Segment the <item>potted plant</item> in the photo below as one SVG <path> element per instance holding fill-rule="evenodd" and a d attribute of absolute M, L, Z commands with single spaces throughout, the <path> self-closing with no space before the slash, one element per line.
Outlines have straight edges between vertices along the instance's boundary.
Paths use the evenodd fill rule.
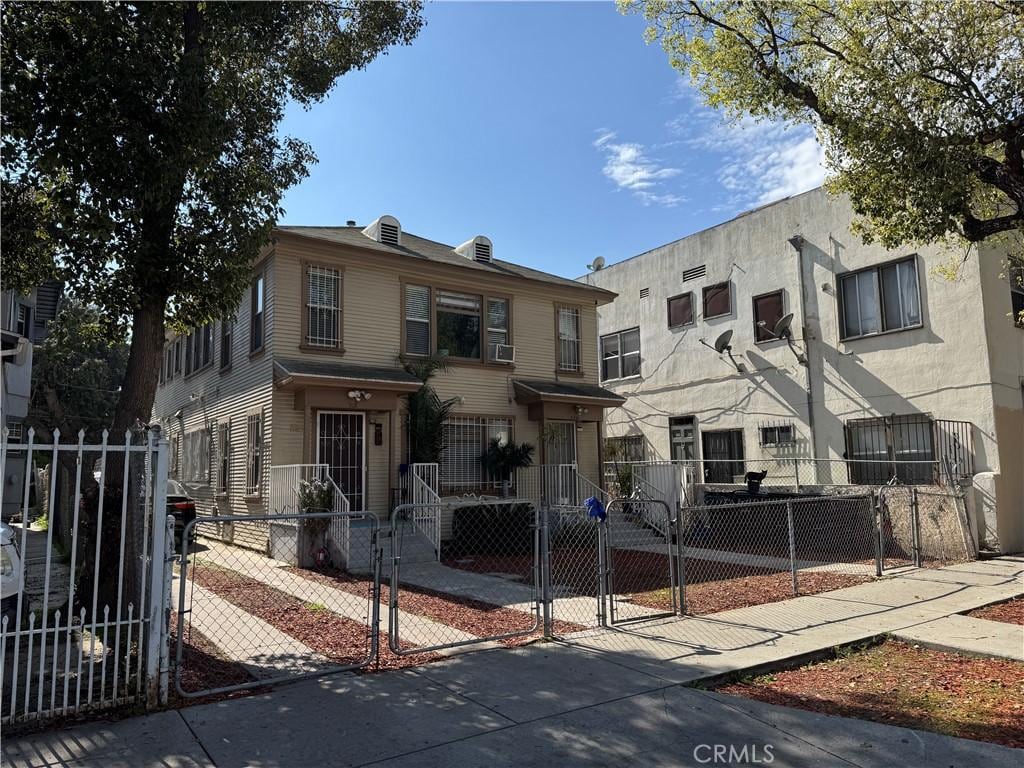
<path fill-rule="evenodd" d="M 535 447 L 528 443 L 504 442 L 498 438 L 492 438 L 487 447 L 480 457 L 480 461 L 490 477 L 502 481 L 502 496 L 506 498 L 510 495 L 512 478 L 514 471 L 532 465 L 532 459 Z"/>
<path fill-rule="evenodd" d="M 302 521 L 302 540 L 309 542 L 309 546 L 300 546 L 300 566 L 304 567 L 326 561 L 327 555 L 326 534 L 331 521 L 329 517 L 312 517 Z M 334 486 L 326 477 L 300 481 L 297 493 L 299 511 L 304 514 L 333 511 L 334 503 Z"/>

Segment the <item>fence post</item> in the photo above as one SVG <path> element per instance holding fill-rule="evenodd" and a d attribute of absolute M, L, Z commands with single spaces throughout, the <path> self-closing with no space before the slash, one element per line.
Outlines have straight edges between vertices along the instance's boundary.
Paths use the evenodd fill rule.
<path fill-rule="evenodd" d="M 597 520 L 597 593 L 597 618 L 599 627 L 608 627 L 607 613 L 608 603 L 607 575 L 608 571 L 607 562 L 607 518 L 603 521 Z M 613 499 L 608 504 L 607 511 L 610 515 Z"/>
<path fill-rule="evenodd" d="M 916 487 L 911 487 L 911 513 L 912 535 L 913 557 L 915 567 L 921 568 L 921 557 L 920 534 L 919 519 L 918 492 Z"/>
<path fill-rule="evenodd" d="M 798 595 L 798 580 L 796 560 L 795 533 L 793 515 L 792 502 L 787 499 L 786 508 L 788 525 L 789 545 L 789 551 L 791 564 L 792 590 L 794 595 Z"/>
<path fill-rule="evenodd" d="M 550 570 L 550 553 L 549 520 L 550 508 L 543 506 L 537 510 L 538 534 L 537 565 L 538 566 L 539 588 L 543 621 L 543 636 L 550 639 L 554 636 L 552 610 L 552 596 Z"/>
<path fill-rule="evenodd" d="M 880 502 L 881 494 L 873 489 L 870 496 L 874 521 L 875 555 L 875 563 L 876 577 L 881 577 L 883 573 L 882 523 L 881 508 Z"/>
<path fill-rule="evenodd" d="M 800 482 L 799 471 L 799 461 L 798 457 L 793 459 L 794 465 L 795 488 L 798 493 L 801 488 Z"/>
<path fill-rule="evenodd" d="M 157 441 L 152 501 L 153 535 L 150 575 L 150 614 L 148 618 L 148 635 L 146 647 L 146 667 L 147 705 L 153 707 L 167 703 L 168 693 L 169 649 L 168 632 L 172 569 L 169 564 L 173 561 L 173 519 L 167 515 L 166 504 L 167 482 L 169 469 L 168 442 L 162 435 Z"/>
<path fill-rule="evenodd" d="M 685 545 L 683 539 L 684 528 L 682 521 L 682 510 L 678 510 L 676 516 L 676 526 L 675 531 L 677 560 L 678 564 L 677 572 L 678 576 L 678 580 L 680 615 L 686 615 L 686 576 Z"/>

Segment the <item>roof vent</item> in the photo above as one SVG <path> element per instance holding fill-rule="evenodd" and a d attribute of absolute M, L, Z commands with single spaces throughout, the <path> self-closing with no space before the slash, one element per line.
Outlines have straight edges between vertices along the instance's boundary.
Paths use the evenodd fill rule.
<path fill-rule="evenodd" d="M 455 252 L 469 259 L 482 263 L 491 263 L 493 258 L 493 245 L 489 238 L 479 235 L 455 248 Z"/>
<path fill-rule="evenodd" d="M 362 230 L 363 234 L 380 243 L 396 246 L 401 245 L 401 227 L 399 222 L 395 217 L 388 215 L 383 215 Z"/>

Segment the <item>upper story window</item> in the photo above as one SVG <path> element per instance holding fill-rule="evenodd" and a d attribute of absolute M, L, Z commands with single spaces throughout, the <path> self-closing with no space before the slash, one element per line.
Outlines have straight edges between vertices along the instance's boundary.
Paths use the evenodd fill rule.
<path fill-rule="evenodd" d="M 306 266 L 305 298 L 306 312 L 304 341 L 308 346 L 335 349 L 341 348 L 342 286 L 342 276 L 338 269 L 314 265 Z"/>
<path fill-rule="evenodd" d="M 499 298 L 487 298 L 487 352 L 489 361 L 497 358 L 496 345 L 507 345 L 509 341 L 509 304 L 507 299 Z"/>
<path fill-rule="evenodd" d="M 784 302 L 783 292 L 781 290 L 753 297 L 753 307 L 755 342 L 762 342 L 772 341 L 777 338 L 774 332 L 776 326 L 783 316 Z"/>
<path fill-rule="evenodd" d="M 447 350 L 447 355 L 458 358 L 481 359 L 481 297 L 447 291 L 438 291 L 436 296 L 437 338 L 437 350 Z"/>
<path fill-rule="evenodd" d="M 182 347 L 183 343 L 181 338 L 177 337 L 174 342 L 174 374 L 180 373 L 182 369 Z"/>
<path fill-rule="evenodd" d="M 922 324 L 922 318 L 916 258 L 911 257 L 900 261 L 861 270 L 841 276 L 839 282 L 840 317 L 841 323 L 840 338 L 844 340 L 889 331 L 918 327 Z"/>
<path fill-rule="evenodd" d="M 173 380 L 174 372 L 174 351 L 176 347 L 176 342 L 171 342 L 166 348 L 164 358 L 165 358 L 163 366 L 162 365 L 164 375 L 161 377 L 168 381 Z"/>
<path fill-rule="evenodd" d="M 222 370 L 230 367 L 232 362 L 232 345 L 234 326 L 234 318 L 226 318 L 221 321 L 220 327 L 221 331 L 220 340 L 220 367 Z"/>
<path fill-rule="evenodd" d="M 640 336 L 639 327 L 603 336 L 600 340 L 601 356 L 601 380 L 618 379 L 639 376 L 641 360 L 640 351 Z"/>
<path fill-rule="evenodd" d="M 187 334 L 185 348 L 186 352 L 185 373 L 189 374 L 198 371 L 213 362 L 213 323 L 208 323 Z"/>
<path fill-rule="evenodd" d="M 729 315 L 732 311 L 731 304 L 731 285 L 728 281 L 705 287 L 703 291 L 703 315 L 705 319 Z"/>
<path fill-rule="evenodd" d="M 1010 285 L 1013 320 L 1018 327 L 1024 328 L 1024 262 L 1016 262 L 1011 264 L 1008 272 Z"/>
<path fill-rule="evenodd" d="M 431 346 L 430 293 L 430 287 L 418 285 L 406 285 L 404 301 L 405 323 L 405 353 L 412 355 L 429 355 Z"/>
<path fill-rule="evenodd" d="M 265 340 L 265 273 L 261 272 L 254 278 L 251 286 L 250 313 L 250 353 L 256 353 L 264 348 Z"/>
<path fill-rule="evenodd" d="M 14 330 L 19 336 L 26 337 L 30 336 L 31 308 L 27 305 L 18 303 L 16 311 L 15 326 Z"/>
<path fill-rule="evenodd" d="M 667 301 L 668 327 L 674 328 L 693 324 L 694 320 L 693 311 L 693 293 L 687 293 L 671 297 Z"/>
<path fill-rule="evenodd" d="M 562 371 L 577 372 L 581 370 L 580 312 L 579 307 L 557 307 L 557 327 L 558 337 L 557 360 L 558 369 Z"/>

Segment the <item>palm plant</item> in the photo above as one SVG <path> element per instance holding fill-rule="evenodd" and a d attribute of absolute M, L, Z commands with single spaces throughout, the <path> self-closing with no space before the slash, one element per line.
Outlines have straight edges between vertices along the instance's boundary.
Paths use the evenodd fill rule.
<path fill-rule="evenodd" d="M 418 390 L 407 395 L 405 407 L 410 463 L 439 463 L 445 446 L 444 435 L 444 425 L 456 403 L 458 398 L 442 400 L 428 382 L 436 373 L 448 371 L 446 356 L 436 354 L 423 358 L 401 360 L 404 370 L 424 382 Z"/>
<path fill-rule="evenodd" d="M 502 482 L 503 494 L 507 496 L 512 475 L 518 469 L 527 467 L 531 465 L 535 447 L 528 443 L 503 442 L 498 438 L 492 438 L 487 447 L 480 457 L 480 461 L 490 477 L 498 479 Z"/>

